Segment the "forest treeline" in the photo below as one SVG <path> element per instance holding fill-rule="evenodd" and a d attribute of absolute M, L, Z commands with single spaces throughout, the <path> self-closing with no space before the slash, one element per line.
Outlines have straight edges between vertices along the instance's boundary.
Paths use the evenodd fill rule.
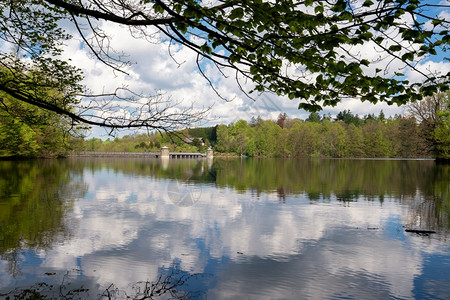
<path fill-rule="evenodd" d="M 56 113 L 37 108 L 29 104 L 21 102 L 6 96 L 0 92 L 0 133 L 0 158 L 5 157 L 16 157 L 20 158 L 27 157 L 54 157 L 66 155 L 67 151 L 82 149 L 84 146 L 84 139 L 74 131 L 70 132 L 73 127 L 68 119 Z"/>
<path fill-rule="evenodd" d="M 337 158 L 352 157 L 431 157 L 433 148 L 424 129 L 411 117 L 399 116 L 395 118 L 385 119 L 382 112 L 377 116 L 369 115 L 362 119 L 347 110 L 338 114 L 335 121 L 328 117 L 312 113 L 307 120 L 290 119 L 285 115 L 280 115 L 277 121 L 259 119 L 254 122 L 248 123 L 242 120 L 228 126 L 222 125 L 217 126 L 217 142 L 215 146 L 215 151 L 251 156 L 288 157 L 333 157 Z"/>
<path fill-rule="evenodd" d="M 285 114 L 280 114 L 276 120 L 264 120 L 258 117 L 249 121 L 241 120 L 228 125 L 222 124 L 212 127 L 188 129 L 170 135 L 162 134 L 127 136 L 120 139 L 103 141 L 95 138 L 87 141 L 84 149 L 94 151 L 159 151 L 161 146 L 169 146 L 170 151 L 178 151 L 205 152 L 207 147 L 212 146 L 216 154 L 220 153 L 256 157 L 296 157 L 300 158 L 319 157 L 341 158 L 345 157 L 366 158 L 429 158 L 433 157 L 450 158 L 450 121 L 448 93 L 427 98 L 408 107 L 407 114 L 386 118 L 382 110 L 378 115 L 371 114 L 361 117 L 347 110 L 338 113 L 334 118 L 329 115 L 322 115 L 312 112 L 306 120 L 291 118 Z"/>
<path fill-rule="evenodd" d="M 240 120 L 235 123 L 227 125 L 222 124 L 214 127 L 188 129 L 171 136 L 166 134 L 142 135 L 128 136 L 105 141 L 95 138 L 86 141 L 85 150 L 96 151 L 128 151 L 132 152 L 149 151 L 159 151 L 162 146 L 169 146 L 171 151 L 179 151 L 204 152 L 208 146 L 212 146 L 215 152 L 256 157 L 369 157 L 433 157 L 433 146 L 430 133 L 427 127 L 417 122 L 413 117 L 399 116 L 392 118 L 385 118 L 382 111 L 378 116 L 370 115 L 360 118 L 349 111 L 343 111 L 333 120 L 329 116 L 312 113 L 306 120 L 292 119 L 281 113 L 277 120 L 263 120 L 259 118 L 250 121 Z"/>
<path fill-rule="evenodd" d="M 217 159 L 212 162 L 204 160 L 194 162 L 186 160 L 178 160 L 165 166 L 158 160 L 89 158 L 78 160 L 46 160 L 4 161 L 0 162 L 0 174 L 9 174 L 0 178 L 1 197 L 12 201 L 3 201 L 0 211 L 0 236 L 3 240 L 0 244 L 0 258 L 17 264 L 17 251 L 10 250 L 31 247 L 45 249 L 71 235 L 70 228 L 71 222 L 66 221 L 77 199 L 85 197 L 90 185 L 82 174 L 88 172 L 94 174 L 107 170 L 120 173 L 130 180 L 137 177 L 142 177 L 174 180 L 195 185 L 212 185 L 220 189 L 229 189 L 258 196 L 263 193 L 276 194 L 280 201 L 285 201 L 286 197 L 304 195 L 312 202 L 336 200 L 343 203 L 366 200 L 382 203 L 385 199 L 399 199 L 411 208 L 409 216 L 414 216 L 429 228 L 441 228 L 450 231 L 450 198 L 448 186 L 450 179 L 450 164 L 436 164 L 430 161 L 388 160 L 351 160 L 319 159 L 297 160 L 262 159 Z"/>
<path fill-rule="evenodd" d="M 255 157 L 291 157 L 306 158 L 313 157 L 398 158 L 427 158 L 434 157 L 450 159 L 450 101 L 448 92 L 435 95 L 409 105 L 406 114 L 386 118 L 382 110 L 378 115 L 371 114 L 360 117 L 349 110 L 340 111 L 336 116 L 311 113 L 306 120 L 291 118 L 285 114 L 280 114 L 276 120 L 264 120 L 259 117 L 253 118 L 249 121 L 241 120 L 231 124 L 221 124 L 213 127 L 191 128 L 176 132 L 167 133 L 137 134 L 103 140 L 98 138 L 85 139 L 68 135 L 65 130 L 70 125 L 53 113 L 45 113 L 22 105 L 17 107 L 17 112 L 13 115 L 0 109 L 0 157 L 11 156 L 25 157 L 66 155 L 72 151 L 102 151 L 153 152 L 160 151 L 162 146 L 168 146 L 170 151 L 189 152 L 205 152 L 210 145 L 216 153 Z"/>

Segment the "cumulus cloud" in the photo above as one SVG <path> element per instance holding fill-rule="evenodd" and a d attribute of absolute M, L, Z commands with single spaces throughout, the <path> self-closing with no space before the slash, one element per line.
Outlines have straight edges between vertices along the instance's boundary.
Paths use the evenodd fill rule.
<path fill-rule="evenodd" d="M 416 67 L 420 72 L 413 71 L 409 69 L 406 73 L 407 78 L 412 81 L 416 82 L 420 82 L 425 80 L 426 79 L 424 75 L 435 76 L 441 76 L 447 74 L 450 70 L 450 62 L 443 62 L 445 61 L 438 62 L 430 61 L 426 61 L 417 65 Z"/>
<path fill-rule="evenodd" d="M 445 30 L 445 28 L 441 25 L 435 28 L 434 24 L 433 26 L 431 19 L 424 24 L 424 29 L 427 30 L 434 30 L 438 31 L 441 30 Z M 437 17 L 440 19 L 446 20 L 448 23 L 450 20 L 450 12 L 444 10 L 440 12 Z M 448 1 L 442 1 L 439 5 L 445 6 L 448 5 Z"/>
<path fill-rule="evenodd" d="M 137 32 L 132 32 L 127 28 L 113 24 L 105 23 L 99 23 L 99 27 L 106 32 L 111 33 L 110 47 L 120 53 L 126 54 L 125 58 L 131 62 L 130 66 L 124 69 L 128 75 L 117 72 L 100 62 L 91 58 L 89 52 L 80 39 L 75 38 L 68 42 L 64 54 L 64 58 L 71 58 L 73 63 L 83 69 L 85 77 L 84 83 L 94 92 L 110 91 L 119 86 L 126 86 L 137 92 L 150 94 L 158 90 L 164 91 L 166 95 L 186 105 L 193 105 L 198 108 L 213 106 L 208 120 L 203 125 L 227 124 L 240 119 L 250 120 L 259 116 L 265 119 L 276 119 L 279 113 L 287 113 L 289 117 L 305 119 L 310 113 L 298 110 L 298 100 L 290 100 L 286 97 L 281 97 L 269 94 L 261 95 L 252 95 L 257 101 L 250 100 L 241 90 L 236 81 L 236 74 L 231 70 L 221 70 L 227 77 L 222 76 L 221 72 L 211 64 L 205 61 L 201 61 L 202 68 L 217 90 L 224 98 L 233 101 L 225 101 L 217 96 L 216 92 L 211 88 L 210 84 L 197 70 L 196 53 L 184 46 L 173 44 L 158 32 L 152 33 L 151 40 L 146 40 Z M 345 50 L 360 58 L 364 58 L 376 63 L 363 70 L 371 75 L 375 74 L 375 67 L 384 70 L 383 76 L 391 76 L 399 70 L 405 70 L 405 65 L 399 60 L 390 61 L 384 58 L 387 53 L 373 42 L 355 46 Z M 325 107 L 323 113 L 330 113 L 334 115 L 343 110 L 348 109 L 361 116 L 371 113 L 378 113 L 382 109 L 387 117 L 402 113 L 404 108 L 382 104 L 361 103 L 359 99 L 343 100 L 335 108 Z M 445 72 L 449 67 L 449 63 L 424 61 L 418 65 L 418 69 Z M 407 79 L 415 81 L 422 80 L 421 74 L 409 69 L 406 73 Z M 246 81 L 241 78 L 240 82 L 245 91 L 249 91 L 254 85 L 250 82 Z M 397 29 L 387 34 L 393 37 L 392 43 L 399 37 Z M 408 24 L 412 21 L 406 15 L 404 22 Z M 441 12 L 440 16 L 447 18 L 447 12 Z M 73 35 L 77 37 L 76 33 L 72 30 Z"/>
<path fill-rule="evenodd" d="M 256 258 L 276 262 L 272 271 L 276 273 L 283 263 L 303 253 L 309 257 L 316 244 L 320 242 L 323 247 L 318 248 L 315 263 L 321 265 L 320 270 L 328 270 L 313 282 L 305 282 L 297 288 L 306 291 L 309 285 L 317 286 L 319 280 L 340 284 L 330 277 L 339 278 L 343 272 L 356 274 L 364 272 L 366 276 L 380 277 L 389 284 L 391 294 L 400 297 L 409 297 L 413 286 L 414 277 L 420 273 L 421 257 L 416 253 L 407 253 L 401 241 L 385 241 L 379 244 L 376 232 L 368 241 L 367 232 L 356 229 L 371 227 L 383 228 L 390 217 L 400 215 L 399 206 L 386 203 L 381 207 L 369 207 L 355 203 L 353 209 L 342 206 L 337 202 L 311 205 L 305 195 L 301 195 L 289 204 L 281 206 L 270 205 L 278 202 L 277 194 L 263 193 L 257 199 L 249 193 L 239 194 L 228 188 L 219 189 L 207 186 L 201 186 L 202 191 L 197 203 L 189 207 L 175 206 L 166 194 L 171 180 L 156 180 L 145 177 L 130 177 L 124 174 L 104 170 L 94 175 L 85 172 L 85 180 L 90 183 L 87 196 L 75 203 L 74 216 L 79 219 L 77 230 L 72 239 L 42 254 L 42 268 L 81 269 L 84 275 L 94 279 L 103 287 L 113 283 L 121 288 L 126 288 L 126 284 L 146 279 L 155 281 L 161 267 L 168 267 L 173 261 L 179 260 L 182 268 L 193 273 L 204 273 L 208 260 L 220 260 L 227 256 L 233 266 Z M 224 289 L 231 284 L 235 293 L 244 288 L 266 295 L 271 295 L 274 291 L 268 286 L 254 286 L 250 283 L 262 276 L 255 276 L 242 286 L 225 278 L 211 291 L 211 295 L 225 293 Z M 352 228 L 355 232 L 349 236 L 341 236 L 339 229 L 343 227 Z M 208 252 L 209 258 L 205 257 L 203 246 Z M 398 272 L 392 267 L 398 264 Z M 291 261 L 295 266 L 300 262 Z M 298 269 L 306 266 L 298 264 Z M 280 295 L 289 296 L 284 291 Z M 198 241 L 205 245 L 199 247 Z M 391 255 L 384 255 L 388 250 Z"/>
<path fill-rule="evenodd" d="M 367 201 L 363 196 L 344 205 L 331 192 L 330 201 L 321 200 L 311 203 L 306 193 L 289 195 L 282 204 L 276 192 L 262 192 L 257 195 L 251 191 L 237 191 L 230 187 L 220 187 L 210 184 L 189 182 L 189 179 L 159 178 L 142 172 L 136 173 L 124 168 L 103 166 L 95 170 L 85 168 L 82 177 L 88 188 L 86 194 L 73 203 L 73 208 L 64 221 L 72 225 L 70 238 L 47 249 L 22 258 L 28 268 L 24 272 L 34 274 L 43 270 L 68 270 L 74 281 L 81 274 L 103 288 L 113 283 L 120 289 L 126 289 L 130 284 L 145 280 L 154 281 L 175 262 L 179 263 L 180 269 L 191 274 L 208 274 L 212 264 L 219 262 L 227 271 L 216 275 L 221 278 L 208 292 L 209 297 L 252 293 L 261 295 L 291 298 L 292 289 L 298 294 L 319 298 L 334 298 L 335 291 L 350 291 L 347 279 L 351 279 L 352 287 L 367 291 L 367 284 L 380 284 L 379 293 L 400 298 L 411 298 L 415 279 L 422 274 L 423 253 L 439 253 L 436 249 L 447 249 L 446 240 L 434 241 L 432 249 L 425 241 L 402 235 L 401 224 L 409 223 L 409 206 L 401 205 L 392 199 L 386 199 L 383 203 Z M 172 195 L 179 190 L 184 192 L 195 188 L 195 204 L 190 206 L 180 205 Z M 7 275 L 7 263 L 0 261 L 0 289 L 15 284 Z M 207 175 L 211 166 L 206 161 L 194 162 L 197 175 Z M 266 281 L 276 276 L 279 284 L 275 289 Z M 150 163 L 148 170 L 161 170 L 157 161 Z M 183 169 L 185 177 L 192 175 L 192 169 Z M 244 282 L 234 280 L 243 276 L 248 279 Z M 177 171 L 183 162 L 174 162 Z M 268 273 L 262 272 L 256 268 L 268 268 Z M 282 290 L 283 284 L 288 284 L 291 288 Z M 330 285 L 329 289 L 317 288 Z M 419 203 L 422 196 L 416 195 Z"/>

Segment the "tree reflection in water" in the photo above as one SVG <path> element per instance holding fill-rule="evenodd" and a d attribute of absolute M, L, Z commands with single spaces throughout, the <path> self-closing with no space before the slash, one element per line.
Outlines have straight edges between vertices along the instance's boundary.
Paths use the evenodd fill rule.
<path fill-rule="evenodd" d="M 348 217 L 354 208 L 374 206 L 374 212 L 379 207 L 392 204 L 405 209 L 406 215 L 398 213 L 401 219 L 392 223 L 403 233 L 402 225 L 420 228 L 437 229 L 438 233 L 432 237 L 447 238 L 450 230 L 450 165 L 437 165 L 432 161 L 353 160 L 279 160 L 275 159 L 215 160 L 213 166 L 204 161 L 171 161 L 164 169 L 158 160 L 139 160 L 135 159 L 97 160 L 74 160 L 13 162 L 0 162 L 0 259 L 4 261 L 5 279 L 20 277 L 5 284 L 0 298 L 19 299 L 112 299 L 203 298 L 215 288 L 214 283 L 224 281 L 213 270 L 214 278 L 210 283 L 206 273 L 191 273 L 182 270 L 177 262 L 165 268 L 179 253 L 173 250 L 177 243 L 162 244 L 172 254 L 168 260 L 159 255 L 147 260 L 148 243 L 136 243 L 141 240 L 152 242 L 154 233 L 156 238 L 176 237 L 198 251 L 209 251 L 211 247 L 218 245 L 217 253 L 227 258 L 241 249 L 230 242 L 248 228 L 253 229 L 254 237 L 266 232 L 268 238 L 262 242 L 256 237 L 250 248 L 249 257 L 271 257 L 275 250 L 294 257 L 297 250 L 307 251 L 290 242 L 289 224 L 305 226 L 310 221 L 331 219 L 323 217 L 341 211 Z M 85 259 L 84 269 L 75 277 L 71 274 L 63 275 L 70 267 L 59 268 L 58 264 L 41 266 L 33 260 L 44 252 L 59 254 L 51 249 L 63 244 L 77 246 L 76 229 L 81 226 L 97 240 L 97 234 L 107 226 L 90 231 L 88 223 L 96 218 L 76 219 L 70 216 L 75 207 L 86 212 L 90 207 L 109 216 L 112 208 L 101 205 L 108 202 L 94 202 L 93 190 L 107 179 L 100 176 L 102 170 L 110 171 L 113 179 L 117 174 L 136 183 L 127 201 L 118 202 L 115 197 L 129 187 L 111 189 L 110 197 L 139 222 L 132 222 L 124 229 L 120 227 L 126 220 L 121 210 L 112 213 L 122 238 L 129 232 L 136 232 L 136 236 L 124 238 L 122 245 L 144 249 L 145 255 L 137 252 L 136 266 L 143 266 L 146 277 L 131 265 L 132 279 L 128 276 L 124 282 L 108 276 L 99 283 L 89 267 L 109 247 L 88 249 L 83 253 L 70 253 L 74 262 Z M 178 198 L 168 197 L 167 203 L 157 197 L 165 192 L 180 193 L 172 188 L 171 183 L 180 183 L 183 188 L 193 186 L 203 188 L 201 201 L 191 201 L 195 207 L 176 205 Z M 335 223 L 322 223 L 334 225 L 322 243 L 336 247 L 341 245 L 334 241 L 333 230 L 344 230 L 342 236 L 355 236 L 355 243 L 361 241 L 363 246 L 369 241 L 364 234 L 350 235 L 345 231 L 347 224 L 341 225 L 338 214 Z M 156 194 L 144 193 L 139 202 L 133 197 L 143 185 L 139 183 L 163 186 Z M 200 234 L 190 236 L 191 231 L 183 231 L 191 219 L 203 222 Z M 242 210 L 242 215 L 236 214 L 231 221 L 222 206 L 236 200 L 236 211 Z M 366 229 L 381 229 L 372 237 L 379 238 L 393 233 L 375 222 L 375 226 Z M 124 272 L 124 263 L 115 269 L 99 262 L 98 267 L 106 267 L 102 274 Z M 277 234 L 288 243 L 271 249 L 274 244 L 267 240 Z M 377 276 L 391 275 L 389 271 L 373 268 L 372 275 Z M 173 211 L 193 217 L 187 222 L 181 222 Z M 169 225 L 161 233 L 150 230 L 160 224 Z M 193 243 L 194 239 L 201 240 L 209 237 L 204 248 Z M 257 273 L 253 272 L 256 290 L 261 285 Z M 314 240 L 318 237 L 299 234 L 294 237 Z M 106 239 L 105 244 L 114 248 L 115 239 Z M 362 247 L 360 258 L 365 256 L 370 247 Z M 48 268 L 57 275 L 45 278 Z M 324 203 L 338 204 L 333 209 L 329 206 L 319 207 Z M 281 222 L 287 216 L 298 222 Z M 269 195 L 268 201 L 252 201 Z M 250 220 L 261 220 L 260 216 L 267 220 L 251 224 Z M 346 258 L 330 251 L 333 258 Z M 238 265 L 239 259 L 233 258 L 229 263 Z M 215 222 L 215 216 L 222 217 L 223 223 Z M 109 219 L 105 217 L 97 224 L 106 224 Z M 171 228 L 182 229 L 172 236 Z M 223 202 L 216 201 L 216 195 L 223 196 Z M 246 266 L 232 275 L 241 275 Z M 150 272 L 146 273 L 152 262 L 155 268 Z M 59 249 L 62 260 L 67 253 Z M 318 228 L 317 232 L 320 239 L 324 236 Z M 283 215 L 288 209 L 296 213 Z M 115 186 L 114 181 L 105 186 Z M 265 230 L 271 224 L 278 225 Z M 279 232 L 271 228 L 283 228 Z M 243 282 L 242 276 L 235 282 Z M 354 233 L 354 226 L 348 230 Z M 89 183 L 91 191 L 87 193 Z M 192 265 L 199 262 L 194 259 Z M 208 230 L 208 235 L 201 235 Z"/>
<path fill-rule="evenodd" d="M 201 299 L 206 298 L 205 291 L 199 290 L 195 290 L 195 286 L 191 291 L 189 283 L 199 278 L 209 276 L 206 274 L 191 274 L 181 269 L 178 263 L 174 262 L 167 271 L 161 270 L 157 280 L 152 282 L 146 281 L 142 281 L 138 282 L 132 286 L 132 295 L 129 295 L 125 292 L 118 289 L 113 283 L 106 289 L 100 297 L 100 299 L 120 299 L 124 298 L 129 299 L 156 299 L 160 297 L 170 296 L 170 299 Z"/>
<path fill-rule="evenodd" d="M 156 281 L 141 281 L 136 283 L 131 286 L 131 292 L 124 291 L 112 284 L 103 291 L 96 292 L 90 288 L 78 284 L 75 289 L 69 278 L 69 274 L 65 275 L 61 284 L 57 286 L 42 282 L 26 288 L 18 288 L 5 294 L 0 293 L 0 297 L 7 299 L 97 299 L 102 300 L 107 299 L 111 300 L 126 299 L 138 300 L 167 298 L 172 299 L 202 299 L 206 298 L 205 291 L 197 290 L 195 286 L 190 286 L 191 281 L 208 276 L 207 274 L 191 274 L 181 269 L 179 263 L 173 262 L 171 266 L 167 269 L 161 268 L 158 277 Z"/>
<path fill-rule="evenodd" d="M 21 254 L 22 250 L 31 248 L 40 249 L 50 249 L 55 242 L 66 240 L 71 235 L 70 230 L 73 226 L 67 223 L 66 214 L 72 210 L 74 201 L 84 196 L 88 188 L 81 175 L 81 170 L 68 166 L 68 161 L 54 160 L 36 160 L 32 161 L 0 161 L 0 174 L 7 174 L 7 176 L 0 176 L 0 258 L 9 262 L 8 269 L 14 278 L 21 274 L 20 268 Z"/>

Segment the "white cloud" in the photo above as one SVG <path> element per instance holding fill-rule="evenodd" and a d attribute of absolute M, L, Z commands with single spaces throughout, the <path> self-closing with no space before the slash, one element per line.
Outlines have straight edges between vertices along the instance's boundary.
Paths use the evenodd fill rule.
<path fill-rule="evenodd" d="M 441 76 L 447 74 L 450 70 L 450 62 L 443 62 L 445 61 L 438 62 L 430 61 L 426 61 L 417 65 L 416 68 L 422 73 L 409 69 L 406 73 L 408 80 L 415 82 L 420 82 L 426 79 L 424 75 L 433 76 Z"/>
<path fill-rule="evenodd" d="M 227 102 L 219 98 L 209 85 L 206 79 L 198 72 L 196 62 L 196 53 L 186 47 L 172 44 L 160 33 L 156 31 L 150 32 L 149 40 L 144 39 L 138 29 L 131 31 L 126 27 L 104 22 L 98 22 L 99 28 L 111 35 L 110 47 L 116 51 L 110 53 L 118 57 L 123 53 L 122 59 L 129 60 L 132 64 L 124 69 L 129 75 L 115 71 L 92 57 L 71 23 L 62 20 L 61 25 L 75 37 L 66 42 L 65 51 L 62 56 L 65 59 L 71 59 L 72 63 L 84 70 L 85 77 L 84 84 L 95 93 L 109 92 L 114 91 L 116 87 L 126 86 L 139 93 L 154 94 L 156 90 L 164 90 L 167 96 L 180 101 L 185 105 L 193 103 L 199 109 L 213 105 L 209 121 L 204 125 L 214 125 L 218 123 L 229 123 L 239 119 L 249 120 L 253 117 L 258 117 L 276 119 L 278 114 L 285 112 L 291 117 L 306 118 L 309 113 L 297 109 L 300 100 L 289 100 L 285 97 L 270 95 L 258 96 L 253 94 L 257 101 L 249 100 L 236 83 L 233 70 L 222 70 L 228 78 L 224 78 L 216 68 L 206 61 L 201 62 L 205 73 L 223 97 L 234 101 Z M 375 75 L 375 67 L 384 70 L 383 76 L 392 76 L 397 70 L 404 70 L 405 65 L 399 60 L 382 59 L 385 55 L 384 50 L 372 42 L 355 46 L 347 49 L 355 56 L 378 62 L 363 70 L 370 75 Z M 382 109 L 388 117 L 402 112 L 402 108 L 380 104 L 374 105 L 356 100 L 344 100 L 335 107 L 325 107 L 323 113 L 335 113 L 348 108 L 354 113 L 362 116 L 371 113 L 377 113 Z M 417 67 L 422 71 L 430 70 L 443 73 L 449 71 L 449 62 L 441 62 L 422 61 Z M 422 75 L 406 68 L 407 79 L 414 81 L 424 80 Z M 449 10 L 435 11 L 440 17 L 448 20 L 450 16 Z M 386 33 L 395 40 L 401 38 L 395 28 Z M 253 87 L 252 83 L 241 80 L 242 87 L 247 91 Z M 10 45 L 0 42 L 1 51 L 6 51 Z M 412 22 L 411 18 L 406 14 L 403 21 L 408 25 Z M 215 5 L 218 1 L 204 0 L 207 5 Z M 359 7 L 363 1 L 359 0 L 353 4 Z M 95 128 L 96 135 L 104 131 L 100 129 Z M 425 28 L 430 29 L 431 23 L 427 21 Z M 288 70 L 297 72 L 295 68 Z M 146 27 L 144 30 L 153 30 Z M 87 28 L 81 24 L 81 28 Z"/>
<path fill-rule="evenodd" d="M 431 19 L 424 24 L 424 29 L 427 30 L 434 30 L 438 31 L 441 30 L 445 30 L 446 28 L 442 26 L 439 26 L 435 28 L 433 24 Z M 443 10 L 438 14 L 438 18 L 446 20 L 448 23 L 450 20 L 450 12 L 448 11 Z M 448 6 L 448 1 L 443 1 L 439 4 L 443 6 Z"/>
<path fill-rule="evenodd" d="M 276 192 L 263 192 L 256 195 L 252 191 L 238 192 L 232 188 L 198 183 L 194 185 L 187 180 L 157 178 L 145 172 L 128 174 L 129 161 L 126 168 L 103 167 L 94 171 L 88 167 L 81 175 L 88 189 L 84 196 L 76 200 L 65 222 L 72 225 L 70 237 L 62 243 L 56 243 L 49 249 L 37 251 L 38 260 L 28 263 L 29 256 L 24 258 L 24 263 L 32 274 L 46 270 L 68 270 L 91 279 L 102 288 L 114 283 L 119 289 L 128 289 L 132 283 L 144 280 L 153 281 L 176 260 L 180 263 L 180 268 L 186 272 L 203 274 L 211 271 L 211 261 L 220 262 L 227 274 L 216 274 L 221 280 L 208 291 L 208 297 L 230 293 L 243 294 L 246 288 L 251 292 L 287 298 L 292 290 L 309 293 L 313 290 L 316 298 L 333 298 L 332 292 L 346 290 L 346 278 L 351 276 L 353 287 L 365 284 L 365 280 L 371 284 L 383 284 L 382 290 L 397 298 L 411 298 L 415 279 L 422 274 L 423 253 L 443 253 L 449 249 L 445 239 L 428 244 L 419 236 L 402 236 L 403 230 L 394 227 L 410 223 L 411 205 L 399 205 L 398 200 L 387 197 L 383 203 L 369 201 L 362 196 L 344 206 L 330 190 L 330 201 L 311 202 L 306 194 L 287 195 L 286 201 L 281 204 Z M 271 277 L 256 271 L 248 278 L 248 282 L 235 282 L 233 272 L 254 267 L 254 259 L 274 267 L 270 269 L 271 276 L 281 276 L 279 287 L 287 283 L 290 289 L 273 290 L 271 285 L 261 285 L 260 281 Z M 182 186 L 182 192 L 195 187 L 196 203 L 191 206 L 178 206 L 171 195 L 173 184 Z M 195 168 L 183 172 L 185 178 L 191 177 L 193 170 L 204 176 L 211 166 L 206 162 L 183 161 L 174 163 L 177 171 L 183 163 L 195 164 Z M 0 260 L 0 288 L 14 284 L 7 275 L 7 264 Z M 293 281 L 306 274 L 314 274 L 312 279 L 293 284 Z M 418 206 L 422 205 L 423 195 L 411 195 Z M 146 166 L 143 170 L 160 170 L 157 162 Z M 330 289 L 317 288 L 328 284 L 333 285 Z M 290 267 L 293 273 L 294 277 L 290 278 Z M 402 197 L 403 201 L 413 201 Z"/>
<path fill-rule="evenodd" d="M 217 69 L 207 62 L 203 61 L 202 65 L 205 73 L 211 80 L 223 97 L 234 101 L 227 102 L 219 98 L 209 85 L 206 79 L 198 72 L 196 62 L 196 54 L 186 47 L 178 45 L 172 45 L 158 33 L 154 33 L 151 42 L 141 38 L 134 38 L 127 28 L 107 23 L 101 23 L 99 27 L 113 34 L 110 45 L 114 50 L 127 54 L 127 59 L 133 64 L 125 69 L 129 76 L 113 71 L 109 67 L 89 57 L 86 48 L 81 48 L 80 40 L 74 39 L 68 42 L 64 57 L 72 59 L 73 63 L 83 69 L 86 77 L 84 83 L 95 92 L 111 91 L 118 86 L 126 86 L 138 92 L 150 94 L 158 90 L 162 90 L 175 100 L 179 100 L 186 105 L 194 104 L 199 109 L 213 105 L 210 115 L 210 120 L 203 125 L 227 124 L 238 119 L 248 120 L 259 115 L 264 119 L 276 119 L 279 113 L 286 112 L 290 118 L 306 118 L 310 113 L 297 109 L 300 100 L 289 100 L 285 97 L 280 97 L 268 94 L 260 96 L 252 94 L 256 98 L 255 102 L 247 98 L 236 83 L 235 75 L 232 70 L 222 70 L 228 77 L 224 78 Z M 363 70 L 371 75 L 375 74 L 375 67 L 385 70 L 382 76 L 391 76 L 399 70 L 404 70 L 405 65 L 399 60 L 390 61 L 382 58 L 386 55 L 381 48 L 371 42 L 353 47 L 346 49 L 358 57 L 379 62 Z M 330 113 L 334 115 L 343 110 L 348 109 L 361 116 L 371 113 L 378 114 L 382 109 L 386 116 L 392 116 L 403 112 L 403 108 L 380 103 L 376 105 L 356 99 L 354 100 L 344 100 L 335 107 L 325 107 L 323 113 Z M 448 71 L 450 63 L 425 61 L 420 63 L 418 69 L 425 70 L 430 67 L 442 72 Z M 408 70 L 406 75 L 409 80 L 417 81 L 423 80 L 419 73 Z M 241 80 L 242 87 L 247 91 L 251 89 L 252 83 Z M 394 30 L 389 34 L 394 37 L 398 32 Z M 446 16 L 447 12 L 441 12 L 441 16 Z M 410 23 L 411 19 L 405 19 L 405 23 Z M 173 57 L 169 57 L 169 50 Z"/>

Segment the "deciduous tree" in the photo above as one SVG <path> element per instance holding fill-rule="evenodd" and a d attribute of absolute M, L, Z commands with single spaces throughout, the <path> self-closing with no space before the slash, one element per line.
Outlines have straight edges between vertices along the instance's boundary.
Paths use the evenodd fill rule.
<path fill-rule="evenodd" d="M 0 157 L 11 156 L 31 157 L 32 156 L 55 156 L 64 152 L 69 149 L 73 149 L 73 141 L 77 138 L 71 135 L 67 134 L 71 125 L 68 119 L 53 112 L 45 111 L 27 103 L 24 103 L 0 91 Z M 78 132 L 73 128 L 72 133 Z"/>
<path fill-rule="evenodd" d="M 111 129 L 144 127 L 163 130 L 169 130 L 178 125 L 185 126 L 204 117 L 204 111 L 196 112 L 190 107 L 182 108 L 178 102 L 163 100 L 161 96 L 147 97 L 120 88 L 105 95 L 93 95 L 80 85 L 82 73 L 60 58 L 62 44 L 71 37 L 62 29 L 62 24 L 72 24 L 86 47 L 96 59 L 111 67 L 113 71 L 125 72 L 129 64 L 124 55 L 115 53 L 110 47 L 111 32 L 107 32 L 102 25 L 106 23 L 120 24 L 129 28 L 131 36 L 155 42 L 166 41 L 189 48 L 196 53 L 198 69 L 214 90 L 216 81 L 205 73 L 205 65 L 214 66 L 225 77 L 233 71 L 238 84 L 246 93 L 267 91 L 297 99 L 300 108 L 316 111 L 324 106 L 335 105 L 345 98 L 357 98 L 375 103 L 379 101 L 401 104 L 448 89 L 449 74 L 431 74 L 423 71 L 418 63 L 422 58 L 436 55 L 448 45 L 449 37 L 447 29 L 449 21 L 436 13 L 436 9 L 447 9 L 449 5 L 425 0 L 385 0 L 379 1 L 321 0 L 245 1 L 223 0 L 215 1 L 141 0 L 118 1 L 88 0 L 0 0 L 1 49 L 14 48 L 15 54 L 1 50 L 0 61 L 5 69 L 0 75 L 0 90 L 21 101 L 68 116 L 76 123 L 104 126 Z M 418 73 L 423 79 L 413 83 L 402 77 L 406 71 Z M 48 89 L 56 89 L 65 96 L 55 101 L 44 92 Z M 380 54 L 375 58 L 365 55 L 369 47 Z M 249 91 L 243 85 L 249 79 L 253 84 Z"/>
<path fill-rule="evenodd" d="M 445 127 L 448 121 L 448 112 L 450 109 L 449 101 L 450 97 L 450 92 L 442 92 L 440 93 L 436 93 L 419 101 L 408 104 L 407 109 L 410 116 L 415 118 L 419 125 L 420 134 L 421 138 L 427 140 L 432 151 L 434 151 L 436 156 L 445 155 L 445 151 L 443 152 L 442 142 L 446 140 L 446 136 L 450 135 L 449 131 Z"/>
<path fill-rule="evenodd" d="M 433 132 L 433 140 L 435 141 L 436 149 L 436 154 L 437 158 L 442 159 L 450 160 L 450 96 L 447 92 L 447 97 L 442 110 L 438 114 L 438 121 L 435 128 Z"/>

